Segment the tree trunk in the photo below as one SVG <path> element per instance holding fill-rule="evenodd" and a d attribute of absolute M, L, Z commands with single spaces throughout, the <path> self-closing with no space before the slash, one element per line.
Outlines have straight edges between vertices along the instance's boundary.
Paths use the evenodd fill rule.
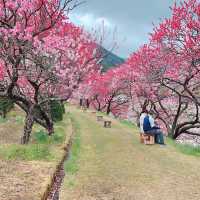
<path fill-rule="evenodd" d="M 6 110 L 3 110 L 2 112 L 2 116 L 5 120 L 6 116 L 6 112 L 7 114 Z"/>
<path fill-rule="evenodd" d="M 83 99 L 80 99 L 80 100 L 79 104 L 81 108 L 83 105 Z"/>
<path fill-rule="evenodd" d="M 21 144 L 28 144 L 29 140 L 30 140 L 30 136 L 32 131 L 33 123 L 34 125 L 34 120 L 33 116 L 31 112 L 28 112 L 25 119 L 24 132 L 21 140 Z"/>
<path fill-rule="evenodd" d="M 108 115 L 109 115 L 111 111 L 110 108 L 111 107 L 108 107 L 106 113 Z"/>
<path fill-rule="evenodd" d="M 61 101 L 61 105 L 63 110 L 63 114 L 65 114 L 66 113 L 65 108 L 65 106 L 64 101 Z"/>
<path fill-rule="evenodd" d="M 174 137 L 176 134 L 177 130 L 176 129 L 176 125 L 173 124 L 171 128 L 169 129 L 168 130 L 169 135 L 168 133 L 168 135 L 170 138 L 175 139 Z"/>
<path fill-rule="evenodd" d="M 86 99 L 86 106 L 88 110 L 90 106 L 90 104 L 89 99 Z"/>
<path fill-rule="evenodd" d="M 52 120 L 50 119 L 48 123 L 48 135 L 50 136 L 54 134 L 54 124 Z"/>
<path fill-rule="evenodd" d="M 44 109 L 46 110 L 42 110 L 42 112 L 44 119 L 46 122 L 48 134 L 50 136 L 54 134 L 54 124 L 51 114 L 50 103 L 48 102 L 44 105 Z"/>
<path fill-rule="evenodd" d="M 100 106 L 99 105 L 97 111 L 100 112 L 101 110 Z"/>
<path fill-rule="evenodd" d="M 140 115 L 138 113 L 136 119 L 137 127 L 140 127 Z"/>
<path fill-rule="evenodd" d="M 182 134 L 180 133 L 179 132 L 177 129 L 172 137 L 172 139 L 176 140 L 178 137 L 179 136 Z"/>
<path fill-rule="evenodd" d="M 109 115 L 111 111 L 111 103 L 109 102 L 106 110 L 106 114 Z"/>

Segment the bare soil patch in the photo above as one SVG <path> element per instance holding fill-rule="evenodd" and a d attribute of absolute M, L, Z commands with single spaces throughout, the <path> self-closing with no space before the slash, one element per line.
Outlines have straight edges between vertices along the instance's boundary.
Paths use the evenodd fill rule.
<path fill-rule="evenodd" d="M 45 189 L 49 182 L 49 175 L 52 174 L 54 169 L 52 163 L 34 161 L 30 162 L 14 161 L 6 161 L 0 160 L 0 199 L 3 200 L 41 200 L 41 198 L 45 191 Z"/>
<path fill-rule="evenodd" d="M 64 149 L 67 143 L 70 138 L 71 132 L 70 121 L 68 115 L 66 114 L 63 121 L 56 124 L 55 129 L 57 134 L 55 138 L 51 138 L 47 143 L 39 143 L 35 140 L 31 140 L 30 144 L 24 147 L 26 148 L 21 148 L 20 142 L 21 134 L 23 130 L 23 124 L 24 114 L 17 106 L 14 110 L 9 113 L 7 120 L 0 123 L 0 200 L 41 200 L 48 187 L 51 183 L 53 177 L 58 165 L 62 159 L 65 151 Z M 35 126 L 33 132 L 42 129 L 38 126 Z M 7 157 L 7 154 L 3 155 L 5 150 L 5 153 L 10 153 L 11 157 Z M 24 155 L 20 157 L 16 155 Z M 42 156 L 47 154 L 47 157 Z M 42 150 L 43 152 L 39 152 Z"/>

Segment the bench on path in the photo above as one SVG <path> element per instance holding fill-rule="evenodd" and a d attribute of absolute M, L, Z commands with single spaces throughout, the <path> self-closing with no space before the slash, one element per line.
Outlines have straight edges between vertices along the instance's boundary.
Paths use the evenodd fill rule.
<path fill-rule="evenodd" d="M 83 111 L 87 111 L 87 107 L 83 106 L 82 109 Z"/>
<path fill-rule="evenodd" d="M 145 133 L 140 133 L 140 142 L 145 144 L 146 145 L 151 145 L 155 144 L 155 136 L 151 135 L 143 134 Z"/>
<path fill-rule="evenodd" d="M 97 121 L 99 122 L 103 121 L 103 116 L 97 116 Z"/>
<path fill-rule="evenodd" d="M 104 121 L 104 127 L 107 128 L 111 128 L 111 121 Z"/>

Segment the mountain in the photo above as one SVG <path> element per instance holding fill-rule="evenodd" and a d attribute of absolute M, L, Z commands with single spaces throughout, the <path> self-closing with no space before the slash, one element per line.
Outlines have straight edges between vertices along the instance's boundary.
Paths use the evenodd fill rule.
<path fill-rule="evenodd" d="M 105 56 L 102 61 L 101 63 L 103 67 L 102 72 L 104 72 L 110 69 L 111 68 L 115 67 L 125 62 L 126 61 L 122 58 L 121 58 L 113 53 L 109 51 L 102 47 L 101 48 L 102 54 L 105 55 Z"/>

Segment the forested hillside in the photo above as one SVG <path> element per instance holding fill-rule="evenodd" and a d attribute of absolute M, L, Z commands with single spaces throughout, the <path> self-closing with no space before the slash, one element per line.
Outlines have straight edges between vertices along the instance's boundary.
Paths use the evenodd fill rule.
<path fill-rule="evenodd" d="M 117 55 L 109 51 L 102 47 L 102 52 L 104 56 L 105 54 L 105 57 L 104 57 L 102 62 L 101 63 L 103 67 L 102 71 L 106 71 L 110 69 L 111 68 L 118 66 L 125 62 L 125 60 Z"/>

